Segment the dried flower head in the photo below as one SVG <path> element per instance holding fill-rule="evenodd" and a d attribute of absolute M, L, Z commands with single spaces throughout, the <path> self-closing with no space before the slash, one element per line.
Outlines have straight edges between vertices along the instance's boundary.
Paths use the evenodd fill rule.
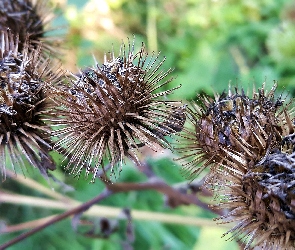
<path fill-rule="evenodd" d="M 173 78 L 166 79 L 171 70 L 165 71 L 161 69 L 164 60 L 159 61 L 157 54 L 149 57 L 143 45 L 138 53 L 134 52 L 134 42 L 127 47 L 123 44 L 121 48 L 120 56 L 116 58 L 112 52 L 109 59 L 106 55 L 103 64 L 83 70 L 80 75 L 71 80 L 68 87 L 63 90 L 54 89 L 54 99 L 58 106 L 57 110 L 59 117 L 54 121 L 55 125 L 62 126 L 53 132 L 58 139 L 55 147 L 61 151 L 66 150 L 69 161 L 65 169 L 71 169 L 71 172 L 79 176 L 83 169 L 86 168 L 86 177 L 91 171 L 93 175 L 92 182 L 101 168 L 104 172 L 104 165 L 107 160 L 111 166 L 111 175 L 119 169 L 114 167 L 120 165 L 119 172 L 121 170 L 125 155 L 138 164 L 137 149 L 144 145 L 158 151 L 159 145 L 166 148 L 170 147 L 169 142 L 163 137 L 181 130 L 185 119 L 185 106 L 180 106 L 180 102 L 169 101 L 165 99 L 174 89 L 159 92 L 160 87 L 167 85 Z"/>
<path fill-rule="evenodd" d="M 44 60 L 40 55 L 41 46 L 32 51 L 27 50 L 29 45 L 25 43 L 23 51 L 19 53 L 18 44 L 18 37 L 14 38 L 10 32 L 2 31 L 0 41 L 0 157 L 1 161 L 0 168 L 2 175 L 5 179 L 7 167 L 16 170 L 17 167 L 25 168 L 25 165 L 29 163 L 31 166 L 39 168 L 41 172 L 45 174 L 48 168 L 53 169 L 52 160 L 48 153 L 51 148 L 49 144 L 48 137 L 49 128 L 42 120 L 42 119 L 50 105 L 46 98 L 46 91 L 45 85 L 46 81 L 53 81 L 57 79 L 57 75 L 53 74 L 49 67 L 49 60 Z"/>
<path fill-rule="evenodd" d="M 50 30 L 49 25 L 54 16 L 49 10 L 48 1 L 42 0 L 0 0 L 0 30 L 4 31 L 9 28 L 13 34 L 19 36 L 19 50 L 20 52 L 23 48 L 28 38 L 30 41 L 30 47 L 35 48 L 37 47 L 40 41 L 43 42 L 42 50 L 49 52 L 56 52 L 56 46 L 52 47 L 56 43 L 58 39 L 51 37 L 45 35 Z"/>
<path fill-rule="evenodd" d="M 267 155 L 249 171 L 245 175 L 239 176 L 234 180 L 231 177 L 218 197 L 221 202 L 220 207 L 227 208 L 231 210 L 228 214 L 220 218 L 225 223 L 233 221 L 237 221 L 237 225 L 223 235 L 233 233 L 231 237 L 246 244 L 244 249 L 248 249 L 254 246 L 262 247 L 262 249 L 295 249 L 295 153 L 289 154 L 284 153 L 277 149 Z"/>
<path fill-rule="evenodd" d="M 286 112 L 288 105 L 283 106 L 283 101 L 281 97 L 277 99 L 273 96 L 276 89 L 276 83 L 267 94 L 264 85 L 256 92 L 255 88 L 250 99 L 242 90 L 238 92 L 237 88 L 233 94 L 230 89 L 227 94 L 225 92 L 220 95 L 216 95 L 214 99 L 208 96 L 199 96 L 198 103 L 192 103 L 193 108 L 189 109 L 188 116 L 193 128 L 184 128 L 182 136 L 185 140 L 182 147 L 177 150 L 185 154 L 181 160 L 189 160 L 184 165 L 186 173 L 189 178 L 193 178 L 209 165 L 213 171 L 220 166 L 225 170 L 232 172 L 243 170 L 245 169 L 235 169 L 234 166 L 241 167 L 234 162 L 245 161 L 247 166 L 252 166 L 261 159 L 269 149 L 273 148 L 279 144 L 283 136 L 293 133 L 293 128 L 292 121 L 293 113 Z M 236 157 L 228 157 L 232 155 Z M 200 163 L 203 166 L 199 167 Z"/>

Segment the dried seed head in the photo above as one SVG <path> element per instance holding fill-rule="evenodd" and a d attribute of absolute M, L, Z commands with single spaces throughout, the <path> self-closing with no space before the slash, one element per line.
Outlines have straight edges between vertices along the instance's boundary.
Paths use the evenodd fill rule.
<path fill-rule="evenodd" d="M 199 104 L 193 103 L 193 108 L 189 110 L 188 115 L 194 129 L 185 128 L 182 136 L 185 140 L 182 148 L 177 149 L 184 153 L 183 160 L 190 160 L 184 165 L 186 173 L 190 178 L 193 178 L 209 165 L 213 170 L 221 165 L 226 167 L 228 171 L 242 170 L 240 169 L 232 169 L 231 165 L 237 165 L 227 160 L 231 157 L 231 161 L 246 162 L 246 166 L 250 166 L 259 161 L 265 154 L 267 150 L 279 145 L 283 136 L 293 132 L 293 125 L 292 121 L 294 114 L 286 111 L 288 106 L 283 106 L 283 101 L 281 98 L 275 99 L 274 94 L 276 87 L 276 83 L 268 94 L 266 92 L 264 86 L 256 92 L 254 89 L 252 98 L 248 97 L 243 90 L 239 91 L 224 93 L 220 95 L 216 95 L 214 99 L 208 96 L 202 96 L 198 99 Z M 234 154 L 235 158 L 229 156 Z M 241 168 L 243 164 L 238 164 Z M 199 163 L 203 166 L 198 167 Z"/>
<path fill-rule="evenodd" d="M 221 202 L 220 207 L 232 210 L 227 215 L 220 218 L 225 223 L 233 221 L 237 221 L 237 225 L 225 234 L 232 233 L 233 238 L 246 244 L 244 249 L 248 249 L 254 246 L 263 247 L 260 249 L 295 249 L 295 154 L 282 153 L 277 149 L 265 157 L 242 177 L 238 177 L 234 182 L 232 178 L 218 197 Z"/>
<path fill-rule="evenodd" d="M 99 170 L 104 168 L 105 159 L 109 162 L 112 174 L 119 170 L 115 166 L 119 165 L 121 170 L 124 157 L 127 156 L 138 164 L 137 149 L 144 145 L 158 151 L 159 145 L 166 148 L 170 147 L 169 142 L 163 137 L 181 130 L 185 119 L 185 106 L 180 106 L 180 102 L 167 101 L 166 98 L 174 89 L 156 92 L 161 87 L 168 84 L 173 78 L 166 79 L 171 70 L 163 71 L 161 68 L 164 61 L 159 61 L 158 55 L 148 56 L 143 45 L 138 53 L 134 53 L 134 42 L 126 47 L 122 45 L 120 56 L 116 58 L 112 52 L 109 59 L 106 55 L 103 64 L 84 70 L 70 82 L 68 88 L 63 90 L 54 90 L 55 102 L 59 105 L 58 112 L 60 117 L 53 123 L 64 126 L 54 131 L 54 135 L 59 138 L 55 147 L 62 151 L 66 150 L 70 159 L 66 168 L 71 169 L 71 173 L 79 176 L 83 169 L 86 168 L 86 177 L 92 171 L 94 181 Z"/>
<path fill-rule="evenodd" d="M 51 148 L 47 139 L 49 128 L 42 120 L 45 115 L 46 111 L 50 106 L 46 98 L 45 85 L 47 81 L 53 81 L 58 77 L 52 74 L 48 66 L 49 62 L 40 57 L 40 53 L 41 47 L 37 47 L 37 49 L 29 52 L 28 48 L 29 44 L 25 44 L 22 53 L 18 52 L 18 38 L 14 38 L 12 34 L 5 31 L 1 33 L 0 44 L 0 157 L 1 161 L 0 168 L 2 175 L 5 179 L 7 168 L 11 168 L 15 171 L 17 167 L 25 168 L 28 162 L 31 166 L 39 168 L 42 173 L 46 173 L 47 168 L 54 169 L 51 158 L 48 153 Z"/>
<path fill-rule="evenodd" d="M 28 38 L 30 41 L 30 48 L 36 48 L 40 41 L 43 42 L 42 51 L 50 52 L 56 54 L 56 46 L 58 39 L 51 37 L 45 35 L 49 30 L 49 24 L 53 17 L 53 13 L 49 12 L 48 1 L 42 0 L 0 0 L 0 30 L 4 31 L 10 29 L 12 33 L 19 36 L 19 51 L 23 51 L 22 50 Z"/>

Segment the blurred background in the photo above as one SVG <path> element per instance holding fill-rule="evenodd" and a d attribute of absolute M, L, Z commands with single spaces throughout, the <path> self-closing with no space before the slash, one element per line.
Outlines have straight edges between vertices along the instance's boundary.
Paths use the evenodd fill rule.
<path fill-rule="evenodd" d="M 294 63 L 295 51 L 295 2 L 286 0 L 264 0 L 260 1 L 250 0 L 173 0 L 169 1 L 161 0 L 92 0 L 88 1 L 70 0 L 66 1 L 56 0 L 55 2 L 64 11 L 63 20 L 68 26 L 66 38 L 71 49 L 66 55 L 66 68 L 73 71 L 77 70 L 77 65 L 81 67 L 93 65 L 93 54 L 98 61 L 103 59 L 103 53 L 110 51 L 113 45 L 115 52 L 119 53 L 119 47 L 122 42 L 127 42 L 127 37 L 132 40 L 134 35 L 138 48 L 143 41 L 149 51 L 159 51 L 168 58 L 164 67 L 175 69 L 174 74 L 178 78 L 172 83 L 176 86 L 182 83 L 183 87 L 173 95 L 178 99 L 193 99 L 197 92 L 203 91 L 209 93 L 222 91 L 227 88 L 229 81 L 233 85 L 246 87 L 255 84 L 259 86 L 265 81 L 267 85 L 272 85 L 274 80 L 278 81 L 279 88 L 286 88 L 294 93 L 294 77 L 295 67 Z"/>
<path fill-rule="evenodd" d="M 96 59 L 99 63 L 103 62 L 103 54 L 113 50 L 117 56 L 122 42 L 127 43 L 135 37 L 135 44 L 138 49 L 144 41 L 148 51 L 161 52 L 161 56 L 167 58 L 163 68 L 174 68 L 172 75 L 177 77 L 168 87 L 183 86 L 171 95 L 174 100 L 192 101 L 198 93 L 210 93 L 226 91 L 229 85 L 251 89 L 253 85 L 259 88 L 264 81 L 268 89 L 278 80 L 278 95 L 283 92 L 290 96 L 295 95 L 295 2 L 288 0 L 125 0 L 50 0 L 57 16 L 51 25 L 60 29 L 52 31 L 50 35 L 64 36 L 63 68 L 75 73 L 81 68 L 94 65 Z M 134 242 L 129 245 L 126 234 L 126 221 L 114 218 L 107 222 L 114 225 L 114 233 L 110 233 L 108 239 L 101 237 L 86 237 L 84 233 L 76 230 L 73 220 L 65 220 L 44 230 L 9 249 L 115 249 L 148 249 L 152 250 L 187 249 L 203 250 L 207 249 L 226 250 L 235 250 L 239 249 L 237 244 L 219 237 L 228 229 L 210 224 L 200 227 L 187 225 L 167 224 L 150 220 L 136 220 L 132 222 L 134 230 Z M 60 167 L 53 174 L 58 181 L 46 180 L 36 171 L 25 172 L 26 178 L 23 183 L 15 179 L 8 179 L 0 184 L 2 190 L 8 190 L 12 193 L 42 198 L 48 198 L 34 183 L 28 184 L 32 179 L 54 192 L 65 194 L 75 200 L 84 202 L 100 193 L 104 187 L 98 180 L 94 185 L 82 178 L 78 181 L 67 174 Z M 116 194 L 104 200 L 101 204 L 119 208 L 126 208 L 201 218 L 210 220 L 217 216 L 194 205 L 171 208 L 163 196 L 155 191 L 133 191 L 128 193 Z M 55 214 L 62 211 L 57 209 L 49 209 L 34 198 L 29 205 L 0 203 L 0 225 L 13 224 L 30 221 Z M 165 180 L 170 185 L 184 185 L 188 182 L 180 173 L 181 166 L 173 160 L 176 156 L 166 150 L 157 154 L 143 152 L 143 156 L 156 175 Z M 124 182 L 138 182 L 146 180 L 146 176 L 128 161 L 118 180 Z M 12 232 L 0 235 L 0 244 L 16 236 L 20 232 Z M 60 156 L 53 153 L 58 166 L 62 165 Z M 100 223 L 99 218 L 89 218 L 89 220 Z"/>

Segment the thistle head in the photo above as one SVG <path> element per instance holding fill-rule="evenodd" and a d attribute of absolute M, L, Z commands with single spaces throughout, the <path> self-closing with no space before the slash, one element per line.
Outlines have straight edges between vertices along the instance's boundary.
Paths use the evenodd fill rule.
<path fill-rule="evenodd" d="M 125 155 L 138 164 L 140 163 L 137 154 L 139 148 L 145 145 L 154 150 L 160 150 L 159 145 L 167 149 L 171 146 L 164 136 L 170 135 L 182 129 L 185 118 L 184 113 L 185 107 L 179 102 L 168 101 L 166 98 L 174 89 L 163 91 L 159 90 L 161 86 L 166 86 L 173 78 L 167 78 L 171 70 L 165 71 L 161 69 L 165 59 L 160 62 L 158 54 L 149 57 L 143 45 L 138 53 L 134 52 L 134 42 L 126 47 L 122 44 L 120 56 L 116 58 L 113 52 L 109 57 L 105 56 L 103 65 L 97 64 L 93 67 L 82 70 L 79 76 L 73 76 L 66 88 L 53 90 L 59 116 L 54 123 L 59 128 L 54 131 L 54 135 L 58 138 L 55 147 L 62 151 L 66 151 L 69 161 L 66 167 L 73 173 L 79 176 L 83 169 L 86 168 L 86 177 L 92 171 L 94 180 L 100 170 L 104 170 L 105 163 L 108 161 L 112 174 L 121 170 Z"/>
<path fill-rule="evenodd" d="M 42 0 L 0 0 L 0 30 L 6 30 L 9 28 L 13 34 L 18 35 L 19 39 L 19 50 L 22 51 L 23 47 L 26 46 L 26 40 L 30 41 L 29 49 L 37 48 L 39 43 L 42 42 L 42 51 L 50 52 L 56 55 L 56 44 L 59 39 L 47 36 L 48 31 L 50 31 L 49 24 L 53 17 L 53 13 L 49 12 L 48 1 Z"/>
<path fill-rule="evenodd" d="M 29 44 L 24 44 L 23 50 L 19 52 L 18 43 L 18 37 L 14 37 L 9 31 L 2 31 L 0 41 L 0 154 L 1 162 L 0 169 L 5 180 L 6 168 L 11 168 L 15 171 L 17 167 L 24 169 L 27 164 L 40 169 L 44 175 L 48 169 L 54 169 L 50 155 L 48 154 L 51 147 L 48 139 L 49 133 L 49 128 L 42 119 L 50 107 L 50 103 L 48 102 L 45 84 L 58 79 L 57 75 L 53 74 L 49 67 L 49 61 L 43 59 L 40 55 L 40 45 L 36 50 L 28 51 Z"/>
<path fill-rule="evenodd" d="M 212 173 L 217 168 L 221 166 L 226 170 L 234 172 L 236 170 L 244 172 L 246 171 L 243 166 L 247 168 L 257 162 L 266 154 L 267 150 L 271 149 L 279 145 L 283 136 L 293 132 L 293 127 L 292 120 L 294 115 L 287 113 L 288 105 L 283 105 L 284 100 L 280 97 L 276 99 L 274 95 L 276 88 L 276 83 L 271 90 L 267 93 L 264 86 L 256 91 L 254 89 L 252 97 L 248 97 L 243 90 L 233 92 L 223 93 L 212 98 L 208 96 L 200 96 L 197 103 L 192 103 L 192 107 L 187 114 L 192 125 L 191 128 L 184 128 L 182 136 L 185 140 L 182 147 L 177 149 L 185 155 L 180 159 L 189 161 L 183 165 L 189 178 L 193 178 L 204 169 L 211 165 Z M 234 164 L 241 161 L 245 162 L 245 164 Z M 232 166 L 242 167 L 235 170 Z M 201 164 L 201 168 L 197 166 Z"/>
<path fill-rule="evenodd" d="M 289 154 L 281 152 L 278 148 L 267 155 L 250 170 L 242 176 L 237 177 L 235 180 L 228 181 L 226 186 L 218 197 L 221 202 L 218 206 L 231 210 L 228 214 L 220 218 L 223 224 L 234 221 L 238 224 L 225 234 L 232 233 L 231 237 L 245 244 L 245 249 L 257 246 L 263 249 L 295 249 L 295 243 L 295 153 Z"/>

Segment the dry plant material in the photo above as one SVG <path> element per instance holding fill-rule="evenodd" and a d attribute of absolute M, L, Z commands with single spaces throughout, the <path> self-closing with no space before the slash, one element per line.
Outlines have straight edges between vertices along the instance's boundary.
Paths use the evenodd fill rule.
<path fill-rule="evenodd" d="M 290 154 L 284 153 L 277 149 L 265 157 L 243 176 L 239 176 L 235 181 L 230 177 L 222 192 L 219 192 L 218 200 L 221 200 L 220 207 L 232 210 L 225 216 L 219 218 L 225 223 L 236 221 L 237 225 L 223 235 L 232 234 L 231 238 L 245 243 L 245 250 L 255 246 L 261 247 L 261 249 L 295 249 L 295 153 Z"/>
<path fill-rule="evenodd" d="M 251 98 L 246 95 L 243 90 L 240 91 L 236 89 L 233 93 L 229 88 L 228 93 L 216 94 L 214 99 L 209 96 L 198 96 L 198 103 L 192 103 L 192 107 L 188 112 L 188 117 L 192 126 L 184 129 L 181 135 L 183 139 L 182 146 L 177 150 L 184 154 L 180 159 L 188 162 L 183 164 L 185 173 L 189 179 L 193 179 L 202 171 L 209 166 L 211 167 L 211 178 L 219 178 L 219 176 L 215 176 L 215 170 L 220 167 L 225 171 L 235 174 L 237 172 L 244 174 L 245 170 L 244 165 L 247 169 L 256 163 L 265 155 L 267 151 L 277 146 L 281 143 L 282 137 L 294 132 L 292 121 L 294 114 L 293 110 L 288 110 L 290 104 L 284 105 L 281 97 L 276 99 L 274 96 L 276 88 L 276 83 L 268 93 L 263 85 L 258 91 L 254 90 Z M 243 164 L 235 164 L 238 162 Z"/>
<path fill-rule="evenodd" d="M 1 174 L 4 179 L 6 178 L 6 168 L 12 168 L 15 172 L 17 167 L 24 169 L 27 164 L 40 169 L 43 174 L 46 174 L 47 169 L 55 169 L 49 154 L 51 147 L 48 139 L 50 131 L 48 126 L 42 121 L 51 105 L 46 97 L 46 84 L 59 80 L 58 71 L 53 74 L 49 66 L 49 59 L 46 60 L 41 57 L 41 46 L 37 47 L 36 50 L 29 51 L 29 46 L 26 42 L 22 51 L 20 53 L 18 46 L 19 42 L 18 37 L 14 37 L 10 32 L 2 31 L 0 41 L 0 162 L 1 160 L 0 168 Z"/>
<path fill-rule="evenodd" d="M 168 101 L 166 98 L 175 88 L 164 91 L 159 90 L 173 79 L 167 77 L 172 70 L 165 71 L 161 69 L 165 59 L 160 61 L 158 55 L 148 56 L 143 45 L 138 53 L 134 52 L 134 41 L 126 46 L 122 44 L 119 57 L 115 57 L 113 51 L 109 56 L 105 56 L 103 64 L 83 70 L 79 76 L 74 76 L 69 82 L 68 86 L 63 89 L 53 89 L 52 96 L 58 107 L 54 112 L 58 114 L 57 119 L 53 120 L 53 125 L 57 126 L 54 134 L 58 139 L 55 145 L 56 150 L 68 153 L 64 154 L 70 159 L 65 168 L 70 169 L 72 174 L 79 176 L 85 167 L 87 177 L 91 171 L 93 175 L 92 181 L 94 181 L 99 170 L 104 169 L 105 163 L 109 162 L 111 169 L 111 176 L 115 176 L 121 171 L 125 156 L 140 165 L 137 154 L 139 148 L 145 145 L 156 151 L 161 147 L 170 148 L 170 144 L 164 136 L 170 135 L 182 129 L 185 119 L 185 108 L 180 102 Z"/>
<path fill-rule="evenodd" d="M 189 110 L 189 116 L 193 129 L 185 128 L 182 137 L 188 140 L 188 144 L 183 146 L 182 151 L 189 152 L 182 159 L 194 158 L 186 164 L 188 175 L 192 178 L 208 166 L 212 166 L 206 178 L 206 183 L 214 192 L 217 203 L 215 207 L 230 210 L 227 214 L 219 218 L 223 223 L 238 222 L 235 226 L 225 234 L 232 233 L 231 238 L 244 243 L 247 250 L 257 245 L 263 249 L 295 249 L 295 205 L 295 181 L 294 128 L 294 109 L 290 107 L 292 102 L 285 104 L 281 96 L 277 100 L 274 96 L 276 85 L 267 93 L 264 86 L 256 92 L 254 89 L 251 99 L 242 91 L 230 92 L 216 95 L 214 99 L 207 96 L 199 97 L 199 104 L 194 103 L 193 108 Z M 204 165 L 198 168 L 199 163 Z"/>
<path fill-rule="evenodd" d="M 42 52 L 50 52 L 57 55 L 57 44 L 59 40 L 57 37 L 52 37 L 47 35 L 50 30 L 50 23 L 54 17 L 54 15 L 50 10 L 48 6 L 48 1 L 42 0 L 0 0 L 0 30 L 4 31 L 10 29 L 14 35 L 18 35 L 19 39 L 19 52 L 23 49 L 27 40 L 30 39 L 30 44 L 29 49 L 36 48 L 41 41 L 43 44 L 42 48 Z"/>

